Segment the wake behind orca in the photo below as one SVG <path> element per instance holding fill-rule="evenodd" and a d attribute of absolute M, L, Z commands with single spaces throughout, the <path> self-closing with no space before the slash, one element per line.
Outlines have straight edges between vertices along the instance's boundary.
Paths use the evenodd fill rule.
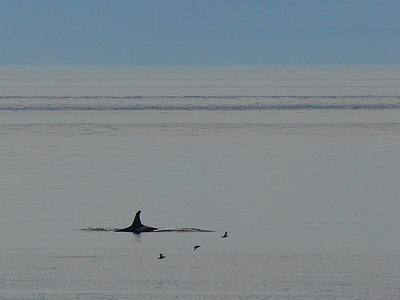
<path fill-rule="evenodd" d="M 99 231 L 103 231 L 126 232 L 131 232 L 135 234 L 139 234 L 143 232 L 215 232 L 212 230 L 206 230 L 195 228 L 167 228 L 161 229 L 153 227 L 147 226 L 142 223 L 140 218 L 141 210 L 140 210 L 136 212 L 134 219 L 131 225 L 128 227 L 120 229 L 113 228 L 93 227 L 87 227 L 82 230 Z"/>

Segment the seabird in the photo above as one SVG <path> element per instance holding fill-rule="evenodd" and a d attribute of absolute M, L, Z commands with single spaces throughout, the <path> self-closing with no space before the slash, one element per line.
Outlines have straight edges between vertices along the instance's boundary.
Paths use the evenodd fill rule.
<path fill-rule="evenodd" d="M 199 245 L 195 245 L 193 251 L 200 247 Z"/>
<path fill-rule="evenodd" d="M 228 232 L 226 231 L 224 235 L 221 237 L 224 238 L 228 237 Z"/>
<path fill-rule="evenodd" d="M 160 253 L 159 255 L 161 255 L 157 258 L 160 259 L 164 259 L 166 257 L 164 255 Z"/>

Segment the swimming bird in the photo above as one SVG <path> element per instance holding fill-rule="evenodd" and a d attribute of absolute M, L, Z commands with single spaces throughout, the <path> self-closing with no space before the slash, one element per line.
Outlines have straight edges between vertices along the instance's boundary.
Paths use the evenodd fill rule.
<path fill-rule="evenodd" d="M 221 237 L 224 238 L 228 237 L 228 232 L 226 231 L 224 235 Z"/>
<path fill-rule="evenodd" d="M 158 259 L 163 259 L 166 257 L 164 255 L 160 253 Z"/>
<path fill-rule="evenodd" d="M 200 247 L 199 245 L 195 245 L 193 251 Z"/>

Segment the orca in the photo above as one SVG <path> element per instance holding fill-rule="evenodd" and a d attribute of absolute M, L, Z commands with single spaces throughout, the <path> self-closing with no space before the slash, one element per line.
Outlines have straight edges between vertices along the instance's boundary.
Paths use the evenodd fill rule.
<path fill-rule="evenodd" d="M 115 230 L 117 232 L 131 232 L 136 234 L 140 234 L 142 232 L 151 232 L 156 230 L 159 228 L 150 227 L 142 224 L 140 218 L 141 209 L 136 214 L 132 223 L 129 227 L 121 229 Z"/>

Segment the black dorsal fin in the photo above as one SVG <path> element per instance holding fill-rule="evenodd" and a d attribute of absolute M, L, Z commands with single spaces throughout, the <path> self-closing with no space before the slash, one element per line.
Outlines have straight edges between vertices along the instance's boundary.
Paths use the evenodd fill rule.
<path fill-rule="evenodd" d="M 121 229 L 116 230 L 116 232 L 132 232 L 138 234 L 141 232 L 148 232 L 156 230 L 157 228 L 146 226 L 141 223 L 140 216 L 141 210 L 139 210 L 135 215 L 134 219 L 132 223 L 129 227 Z"/>
<path fill-rule="evenodd" d="M 144 226 L 141 222 L 140 218 L 141 210 L 139 210 L 136 214 L 133 221 L 132 225 L 129 227 L 136 228 Z"/>

